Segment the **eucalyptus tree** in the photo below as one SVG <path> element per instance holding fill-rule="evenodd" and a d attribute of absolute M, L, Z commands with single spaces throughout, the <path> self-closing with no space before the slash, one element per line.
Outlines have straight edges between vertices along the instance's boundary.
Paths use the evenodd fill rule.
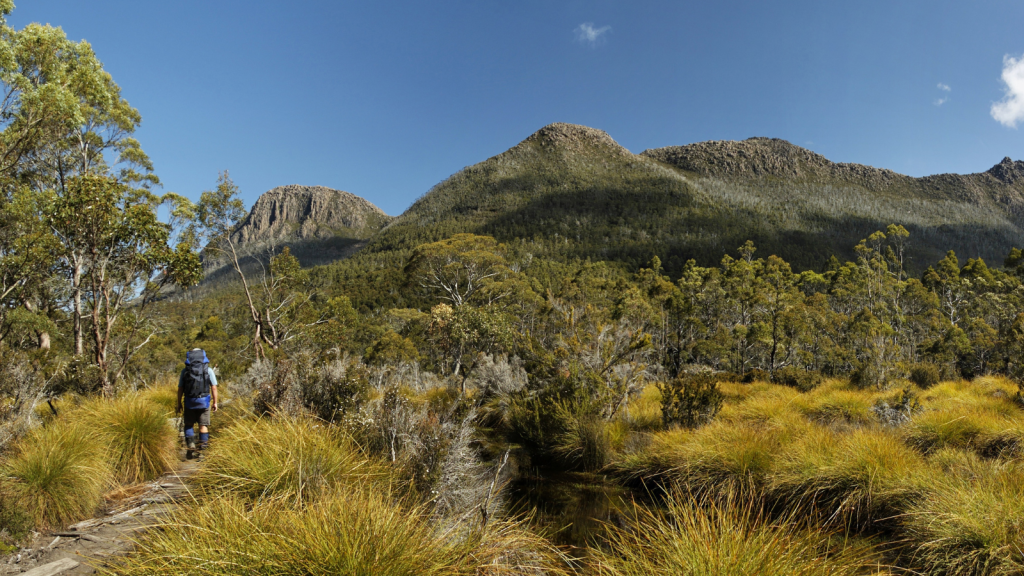
<path fill-rule="evenodd" d="M 265 357 L 263 329 L 263 321 L 252 289 L 240 262 L 236 241 L 233 234 L 246 214 L 243 202 L 238 198 L 239 188 L 231 179 L 228 172 L 224 171 L 220 174 L 215 189 L 202 192 L 199 203 L 195 207 L 193 222 L 188 229 L 188 234 L 205 244 L 204 252 L 211 257 L 227 258 L 234 270 L 240 278 L 246 299 L 253 332 L 251 342 L 257 360 Z"/>
<path fill-rule="evenodd" d="M 163 199 L 146 190 L 132 187 L 109 176 L 79 175 L 69 179 L 63 193 L 51 193 L 45 209 L 46 221 L 66 254 L 73 254 L 83 273 L 80 293 L 84 302 L 78 304 L 88 311 L 94 365 L 98 368 L 100 387 L 105 395 L 113 395 L 114 385 L 132 356 L 153 337 L 153 332 L 144 335 L 147 325 L 144 311 L 165 285 L 172 284 L 186 287 L 196 284 L 201 277 L 201 267 L 198 255 L 189 241 L 179 242 L 175 249 L 170 246 L 171 226 L 157 218 L 157 210 Z"/>
<path fill-rule="evenodd" d="M 0 272 L 7 298 L 2 302 L 5 314 L 21 306 L 27 313 L 54 307 L 46 291 L 25 291 L 25 287 L 41 285 L 41 273 L 53 274 L 58 268 L 68 273 L 74 349 L 76 356 L 84 353 L 83 298 L 86 256 L 75 251 L 50 249 L 39 195 L 49 191 L 59 196 L 69 195 L 68 184 L 78 175 L 113 175 L 121 182 L 145 189 L 158 182 L 149 159 L 132 136 L 141 121 L 141 115 L 122 97 L 119 88 L 86 41 L 72 42 L 59 27 L 31 23 L 19 31 L 9 26 L 5 18 L 13 8 L 11 0 L 0 0 L 0 209 L 6 233 L 0 235 Z M 40 334 L 40 346 L 49 341 L 48 334 Z"/>

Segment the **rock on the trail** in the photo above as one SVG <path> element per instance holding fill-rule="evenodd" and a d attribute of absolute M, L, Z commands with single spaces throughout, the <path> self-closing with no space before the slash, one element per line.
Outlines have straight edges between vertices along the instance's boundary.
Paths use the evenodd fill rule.
<path fill-rule="evenodd" d="M 64 558 L 32 569 L 22 574 L 21 576 L 53 576 L 74 568 L 79 566 L 79 562 L 72 560 L 68 558 Z"/>

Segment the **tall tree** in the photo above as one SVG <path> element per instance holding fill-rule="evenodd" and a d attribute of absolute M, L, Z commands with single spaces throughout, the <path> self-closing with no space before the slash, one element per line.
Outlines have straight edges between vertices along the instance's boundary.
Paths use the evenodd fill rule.
<path fill-rule="evenodd" d="M 10 0 L 0 0 L 0 88 L 3 92 L 0 109 L 0 210 L 5 212 L 5 220 L 23 208 L 26 202 L 17 197 L 26 187 L 37 193 L 52 189 L 62 196 L 68 196 L 67 185 L 75 175 L 96 174 L 115 174 L 120 181 L 145 188 L 158 182 L 148 158 L 132 135 L 142 120 L 139 113 L 121 97 L 120 89 L 103 67 L 88 42 L 71 42 L 61 29 L 47 25 L 31 24 L 18 31 L 8 26 L 4 17 L 14 8 Z M 62 256 L 71 278 L 74 349 L 77 356 L 84 352 L 82 299 L 85 255 L 64 250 Z M 40 258 L 20 267 L 6 266 L 5 270 L 16 286 L 28 284 L 31 276 L 48 267 L 45 250 L 26 250 L 21 259 Z M 37 212 L 20 214 L 22 227 L 41 220 Z M 45 308 L 49 303 L 37 306 L 33 299 L 20 299 L 26 309 Z M 13 278 L 18 269 L 23 270 L 22 276 Z M 5 245 L 1 250 L 18 250 Z"/>
<path fill-rule="evenodd" d="M 227 258 L 233 268 L 241 280 L 252 325 L 252 347 L 257 358 L 265 358 L 262 318 L 251 288 L 240 262 L 236 242 L 232 235 L 246 214 L 243 202 L 237 197 L 239 190 L 226 171 L 220 174 L 215 189 L 211 191 L 204 191 L 196 208 L 194 223 L 190 231 L 191 235 L 206 242 L 204 250 L 209 256 Z"/>
<path fill-rule="evenodd" d="M 163 286 L 172 283 L 187 287 L 196 284 L 201 277 L 200 260 L 190 243 L 181 243 L 173 250 L 169 245 L 171 226 L 158 220 L 156 211 L 162 200 L 148 191 L 133 188 L 110 177 L 82 175 L 70 178 L 63 194 L 54 194 L 46 209 L 47 222 L 61 242 L 64 252 L 79 258 L 84 309 L 89 312 L 94 362 L 98 369 L 102 391 L 107 396 L 114 394 L 113 386 L 130 359 L 152 336 L 152 332 L 143 339 L 140 333 L 145 327 L 144 311 Z M 122 335 L 112 358 L 111 350 L 115 334 Z"/>

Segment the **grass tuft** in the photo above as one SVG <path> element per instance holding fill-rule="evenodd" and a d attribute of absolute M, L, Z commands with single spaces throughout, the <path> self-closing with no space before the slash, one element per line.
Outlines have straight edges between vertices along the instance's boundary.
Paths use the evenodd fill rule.
<path fill-rule="evenodd" d="M 168 422 L 168 416 L 161 406 L 138 394 L 133 394 L 113 400 L 98 398 L 85 402 L 69 417 L 79 419 L 92 429 L 96 430 L 101 440 L 106 443 L 116 482 L 130 484 L 154 479 L 173 468 L 177 460 L 176 445 L 177 433 Z"/>
<path fill-rule="evenodd" d="M 333 427 L 311 418 L 283 418 L 240 420 L 222 431 L 207 453 L 204 465 L 195 477 L 195 484 L 203 491 L 213 494 L 229 491 L 236 492 L 251 500 L 280 499 L 300 505 L 316 499 L 331 486 L 359 483 L 373 477 L 382 477 L 386 472 L 374 465 L 347 439 Z"/>
<path fill-rule="evenodd" d="M 110 471 L 102 444 L 86 427 L 76 422 L 56 421 L 47 427 L 35 429 L 17 443 L 13 454 L 1 464 L 0 494 L 7 501 L 18 502 L 23 511 L 29 516 L 37 529 L 56 527 L 89 516 L 95 511 L 110 480 Z"/>
<path fill-rule="evenodd" d="M 1024 574 L 1024 468 L 1019 464 L 1002 465 L 991 461 L 972 460 L 968 457 L 962 460 L 957 473 L 937 478 L 923 497 L 912 506 L 902 522 L 915 550 L 915 559 L 929 574 L 1005 576 Z"/>
<path fill-rule="evenodd" d="M 876 522 L 889 519 L 905 510 L 908 503 L 918 497 L 923 487 L 927 466 L 923 458 L 890 434 L 874 429 L 858 429 L 842 435 L 821 427 L 799 437 L 783 452 L 772 480 L 772 490 L 790 503 L 799 503 L 820 513 L 826 523 L 866 527 Z"/>
<path fill-rule="evenodd" d="M 718 575 L 741 576 L 783 575 L 806 576 L 840 576 L 864 574 L 866 570 L 877 567 L 876 555 L 868 548 L 849 546 L 841 539 L 835 540 L 825 533 L 800 529 L 794 523 L 776 524 L 768 522 L 756 507 L 727 501 L 700 500 L 677 494 L 669 501 L 666 511 L 637 507 L 635 520 L 625 527 L 610 527 L 609 546 L 595 552 L 594 571 L 602 576 L 707 576 Z"/>
<path fill-rule="evenodd" d="M 502 575 L 539 573 L 560 574 L 557 555 L 539 539 L 524 532 L 516 525 L 500 524 L 472 537 L 436 531 L 426 508 L 410 505 L 388 490 L 369 487 L 351 486 L 328 488 L 319 499 L 300 509 L 281 499 L 263 500 L 252 505 L 248 499 L 232 494 L 180 511 L 159 530 L 150 530 L 141 537 L 136 552 L 112 567 L 109 573 L 120 576 L 163 574 L 187 574 L 201 576 L 287 574 L 359 574 L 387 576 L 438 575 Z"/>

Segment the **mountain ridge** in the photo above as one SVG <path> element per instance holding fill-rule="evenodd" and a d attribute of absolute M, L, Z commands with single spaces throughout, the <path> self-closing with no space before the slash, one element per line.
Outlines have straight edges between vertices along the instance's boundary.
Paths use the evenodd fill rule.
<path fill-rule="evenodd" d="M 670 274 L 678 272 L 689 258 L 710 266 L 748 240 L 753 240 L 763 255 L 779 254 L 799 269 L 818 268 L 832 255 L 852 260 L 856 242 L 891 223 L 902 224 L 911 231 L 910 268 L 919 272 L 951 249 L 964 257 L 979 257 L 999 263 L 1024 234 L 1024 163 L 1006 158 L 986 171 L 968 175 L 940 174 L 917 178 L 866 165 L 833 162 L 822 155 L 776 138 L 756 137 L 741 141 L 713 141 L 651 149 L 634 155 L 601 129 L 555 122 L 541 128 L 507 150 L 461 170 L 433 187 L 394 219 L 376 210 L 378 224 L 345 232 L 351 241 L 341 250 L 316 252 L 317 259 L 299 259 L 305 265 L 352 257 L 379 267 L 386 261 L 398 267 L 415 246 L 463 232 L 491 235 L 503 242 L 517 243 L 520 250 L 555 260 L 609 260 L 635 270 L 657 254 Z M 262 195 L 238 233 L 241 240 L 246 230 L 287 230 L 299 240 L 320 234 L 320 223 L 306 220 L 277 228 L 266 219 L 283 200 L 269 201 L 281 187 Z"/>

